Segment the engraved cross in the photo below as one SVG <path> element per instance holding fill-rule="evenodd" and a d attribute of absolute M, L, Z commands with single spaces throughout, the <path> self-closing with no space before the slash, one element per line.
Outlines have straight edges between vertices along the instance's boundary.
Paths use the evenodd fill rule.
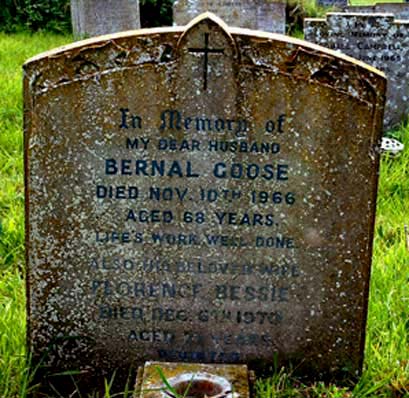
<path fill-rule="evenodd" d="M 189 52 L 192 53 L 199 53 L 204 54 L 204 60 L 203 77 L 204 83 L 203 87 L 205 92 L 207 90 L 208 72 L 208 55 L 211 54 L 224 54 L 224 49 L 217 48 L 213 49 L 214 48 L 209 48 L 209 33 L 205 33 L 205 38 L 204 36 L 205 41 L 204 48 L 188 48 Z"/>

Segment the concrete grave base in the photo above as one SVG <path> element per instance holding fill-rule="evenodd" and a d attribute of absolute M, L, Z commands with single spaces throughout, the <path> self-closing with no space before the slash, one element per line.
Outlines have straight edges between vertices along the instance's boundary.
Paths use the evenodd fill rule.
<path fill-rule="evenodd" d="M 184 396 L 192 398 L 249 398 L 250 394 L 249 383 L 249 375 L 246 365 L 224 365 L 192 363 L 146 362 L 144 366 L 139 368 L 134 396 L 134 398 L 173 398 L 178 396 Z M 175 390 L 173 391 L 166 386 L 165 380 Z M 177 395 L 173 392 L 177 391 Z"/>

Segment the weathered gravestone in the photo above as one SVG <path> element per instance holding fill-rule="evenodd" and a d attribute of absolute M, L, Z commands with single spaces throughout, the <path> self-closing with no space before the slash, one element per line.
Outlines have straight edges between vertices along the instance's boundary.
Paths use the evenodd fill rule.
<path fill-rule="evenodd" d="M 108 34 L 140 28 L 139 0 L 71 0 L 71 17 L 74 36 L 78 38 L 90 37 L 100 35 Z"/>
<path fill-rule="evenodd" d="M 408 117 L 409 109 L 409 81 L 409 21 L 395 20 L 391 14 L 363 14 L 341 13 L 328 13 L 325 19 L 304 19 L 304 34 L 306 40 L 336 50 L 363 61 L 385 72 L 388 79 L 387 101 L 385 110 L 384 125 L 386 129 L 396 126 Z"/>
<path fill-rule="evenodd" d="M 317 5 L 325 7 L 335 7 L 343 10 L 348 7 L 348 0 L 317 0 Z"/>
<path fill-rule="evenodd" d="M 281 36 L 227 27 L 217 17 L 206 13 L 186 27 L 125 33 L 79 43 L 38 56 L 25 64 L 25 133 L 29 343 L 36 362 L 47 352 L 46 362 L 55 369 L 83 369 L 83 373 L 127 367 L 149 360 L 215 363 L 247 363 L 254 369 L 264 368 L 278 359 L 280 363 L 293 362 L 299 371 L 311 377 L 359 371 L 362 362 L 377 181 L 378 160 L 377 147 L 381 132 L 385 79 L 381 73 L 364 64 L 305 42 Z"/>
<path fill-rule="evenodd" d="M 184 0 L 176 0 L 173 6 L 173 20 L 176 25 L 185 25 L 200 14 L 206 11 L 210 11 L 220 17 L 229 25 L 252 29 L 284 34 L 286 21 L 286 1 L 282 0 Z"/>
<path fill-rule="evenodd" d="M 386 13 L 394 15 L 395 19 L 399 19 L 408 20 L 409 18 L 409 3 L 377 3 L 373 5 L 348 6 L 344 11 L 351 13 L 368 13 L 372 14 L 379 13 Z"/>

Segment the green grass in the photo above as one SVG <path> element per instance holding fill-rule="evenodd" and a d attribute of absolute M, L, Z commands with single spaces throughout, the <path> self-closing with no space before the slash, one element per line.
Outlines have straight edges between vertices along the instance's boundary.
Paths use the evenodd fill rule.
<path fill-rule="evenodd" d="M 38 53 L 71 41 L 69 37 L 56 36 L 48 34 L 20 34 L 11 36 L 0 33 L 0 182 L 0 341 L 0 397 L 22 397 L 26 396 L 29 377 L 28 366 L 26 362 L 25 331 L 26 327 L 25 318 L 25 283 L 22 276 L 24 268 L 24 202 L 22 108 L 22 64 L 30 57 Z"/>
<path fill-rule="evenodd" d="M 404 224 L 409 222 L 409 149 L 397 159 L 383 158 L 380 179 L 369 309 L 364 372 L 357 386 L 348 388 L 320 383 L 308 386 L 302 384 L 288 372 L 279 369 L 270 379 L 258 380 L 256 387 L 257 396 L 261 398 L 286 397 L 380 397 L 397 398 L 409 397 L 409 253 L 405 247 Z M 23 155 L 21 66 L 26 59 L 35 54 L 71 41 L 70 37 L 37 34 L 33 35 L 23 34 L 8 36 L 0 33 L 0 231 L 0 398 L 26 397 L 32 371 L 26 361 L 25 334 L 25 288 L 23 275 L 24 267 L 24 208 Z M 409 147 L 409 128 L 403 128 L 392 133 Z M 107 381 L 107 398 L 110 387 Z"/>
<path fill-rule="evenodd" d="M 0 201 L 0 271 L 5 270 L 16 264 L 22 265 L 24 235 L 23 222 L 24 192 L 23 169 L 22 101 L 22 65 L 29 57 L 53 47 L 65 44 L 71 40 L 67 37 L 38 34 L 32 36 L 25 34 L 10 36 L 0 33 L 0 161 L 0 178 L 1 182 Z"/>

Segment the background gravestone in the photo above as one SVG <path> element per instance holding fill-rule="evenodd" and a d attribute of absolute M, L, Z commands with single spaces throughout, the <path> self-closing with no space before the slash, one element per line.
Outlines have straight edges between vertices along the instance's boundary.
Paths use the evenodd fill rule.
<path fill-rule="evenodd" d="M 409 3 L 377 3 L 373 5 L 350 6 L 343 10 L 349 13 L 368 13 L 372 14 L 381 13 L 393 14 L 396 20 L 409 20 Z"/>
<path fill-rule="evenodd" d="M 393 127 L 405 120 L 409 112 L 409 53 L 409 21 L 396 20 L 392 14 L 386 14 L 327 13 L 326 19 L 319 19 L 307 18 L 304 22 L 304 35 L 306 40 L 343 53 L 369 64 L 385 72 L 388 78 L 387 102 L 385 111 L 384 124 L 385 129 Z"/>
<path fill-rule="evenodd" d="M 257 0 L 176 0 L 173 6 L 173 20 L 176 25 L 185 25 L 190 22 L 193 18 L 206 11 L 210 11 L 220 17 L 229 25 L 234 26 L 271 32 L 285 34 L 286 14 L 286 1 Z"/>
<path fill-rule="evenodd" d="M 348 0 L 317 0 L 317 5 L 325 7 L 334 7 L 342 9 L 342 10 L 348 7 Z"/>
<path fill-rule="evenodd" d="M 71 15 L 74 37 L 81 38 L 107 34 L 136 29 L 140 28 L 139 0 L 71 0 Z"/>
<path fill-rule="evenodd" d="M 254 369 L 264 369 L 278 360 L 280 365 L 293 361 L 298 372 L 314 377 L 357 374 L 362 364 L 379 157 L 376 150 L 381 133 L 385 77 L 374 69 L 302 41 L 260 32 L 229 28 L 211 14 L 204 14 L 186 27 L 126 33 L 69 46 L 36 57 L 25 64 L 25 138 L 28 311 L 28 339 L 35 362 L 42 358 L 53 369 L 82 369 L 81 376 L 143 363 L 147 360 L 214 363 L 247 363 Z"/>

